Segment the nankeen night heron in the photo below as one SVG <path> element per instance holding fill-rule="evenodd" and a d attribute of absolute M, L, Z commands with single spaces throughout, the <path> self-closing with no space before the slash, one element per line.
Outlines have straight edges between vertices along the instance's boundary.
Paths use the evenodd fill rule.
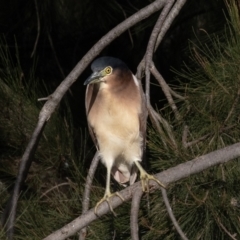
<path fill-rule="evenodd" d="M 160 181 L 153 176 L 147 173 L 140 164 L 145 148 L 147 112 L 145 97 L 139 82 L 126 65 L 119 59 L 111 57 L 102 57 L 95 60 L 91 66 L 93 72 L 89 78 L 83 84 L 88 85 L 86 91 L 86 112 L 90 134 L 99 152 L 102 163 L 106 166 L 107 171 L 106 187 L 104 197 L 96 204 L 95 211 L 97 215 L 97 208 L 102 202 L 107 201 L 112 212 L 113 210 L 109 202 L 109 198 L 114 195 L 118 195 L 123 201 L 123 199 L 117 192 L 112 194 L 110 190 L 110 175 L 112 175 L 117 182 L 124 186 L 128 181 L 130 185 L 135 182 L 137 175 L 137 170 L 139 168 L 143 191 L 149 191 L 148 181 L 152 179 L 156 181 L 159 185 L 164 186 Z"/>

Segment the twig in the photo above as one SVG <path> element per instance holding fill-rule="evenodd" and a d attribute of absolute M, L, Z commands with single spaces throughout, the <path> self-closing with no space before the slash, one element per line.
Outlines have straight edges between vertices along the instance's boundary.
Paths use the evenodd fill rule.
<path fill-rule="evenodd" d="M 224 122 L 225 125 L 229 119 L 234 111 L 239 100 L 240 92 L 240 88 L 237 93 L 237 96 L 233 103 L 233 104 L 229 112 L 227 117 Z"/>
<path fill-rule="evenodd" d="M 39 200 L 45 196 L 50 192 L 57 188 L 57 189 L 62 186 L 69 185 L 71 184 L 69 182 L 65 182 L 54 186 L 43 193 L 39 198 Z"/>
<path fill-rule="evenodd" d="M 127 14 L 126 13 L 120 4 L 116 1 L 115 2 L 122 11 L 125 18 L 126 20 L 127 18 Z M 132 45 L 133 48 L 134 45 L 132 36 L 131 31 L 130 29 L 126 30 L 128 31 L 128 36 L 129 34 L 130 41 Z"/>
<path fill-rule="evenodd" d="M 30 57 L 32 58 L 36 50 L 40 34 L 40 19 L 38 7 L 37 2 L 37 0 L 34 0 L 35 7 L 36 11 L 37 19 L 37 35 L 34 46 L 33 50 Z"/>
<path fill-rule="evenodd" d="M 136 75 L 137 79 L 141 80 L 143 77 L 143 72 L 145 71 L 143 71 L 145 67 L 145 58 L 143 58 L 139 64 L 137 68 L 137 70 Z"/>
<path fill-rule="evenodd" d="M 138 222 L 138 216 L 140 205 L 141 198 L 143 194 L 142 190 L 143 189 L 139 188 L 134 191 L 132 199 L 131 212 L 130 219 L 131 235 L 131 239 L 134 240 L 138 240 L 139 238 L 138 229 L 139 231 Z"/>
<path fill-rule="evenodd" d="M 58 68 L 62 76 L 62 78 L 65 78 L 66 77 L 62 68 L 58 59 L 53 43 L 52 39 L 50 34 L 48 32 L 48 37 L 49 43 L 51 47 L 54 57 L 55 60 Z"/>
<path fill-rule="evenodd" d="M 82 214 L 86 213 L 89 208 L 90 196 L 90 194 L 92 183 L 94 176 L 96 170 L 99 162 L 100 157 L 99 156 L 98 152 L 96 152 L 94 157 L 91 163 L 88 173 L 85 185 L 85 188 L 83 196 L 82 205 Z M 79 236 L 79 240 L 84 240 L 86 236 L 87 232 L 87 230 L 88 229 L 84 228 L 80 231 Z"/>
<path fill-rule="evenodd" d="M 184 233 L 183 232 L 176 219 L 174 215 L 168 199 L 166 190 L 165 189 L 161 187 L 162 194 L 165 205 L 170 218 L 171 218 L 172 222 L 176 229 L 179 234 L 183 240 L 188 240 L 188 239 Z"/>
<path fill-rule="evenodd" d="M 236 237 L 235 239 L 236 233 L 235 234 L 231 234 L 221 222 L 219 218 L 216 219 L 218 223 L 220 226 L 229 237 L 234 240 L 238 240 L 237 239 Z"/>
<path fill-rule="evenodd" d="M 189 176 L 200 172 L 216 165 L 227 162 L 240 156 L 240 142 L 232 145 L 212 152 L 202 156 L 190 161 L 180 164 L 175 167 L 169 169 L 160 173 L 156 174 L 155 177 L 165 184 L 166 187 L 169 184 L 180 180 Z M 68 238 L 100 217 L 106 214 L 110 211 L 107 203 L 105 202 L 98 207 L 98 216 L 94 213 L 94 209 L 92 209 L 77 218 L 60 229 L 49 235 L 43 240 L 56 240 L 54 239 L 62 240 Z M 136 188 L 141 188 L 141 183 L 140 181 L 126 188 L 119 193 L 127 201 L 131 199 Z M 119 197 L 116 196 L 111 199 L 111 205 L 113 209 L 114 209 L 124 203 L 122 201 Z M 156 190 L 161 187 L 154 181 L 150 181 L 151 188 L 151 192 Z"/>
<path fill-rule="evenodd" d="M 189 128 L 187 125 L 184 125 L 182 137 L 182 144 L 184 148 L 186 148 L 187 140 L 187 139 Z"/>
<path fill-rule="evenodd" d="M 187 135 L 189 131 L 188 127 L 186 126 L 185 125 L 183 132 L 182 140 L 184 148 L 187 148 L 198 143 L 215 134 L 216 133 L 210 133 L 206 134 L 203 136 L 197 139 L 190 142 L 187 142 Z M 219 133 L 221 133 L 225 131 L 229 130 L 237 125 L 236 124 L 229 126 L 221 129 L 220 131 L 219 129 Z"/>
<path fill-rule="evenodd" d="M 48 101 L 51 97 L 51 95 L 49 95 L 49 96 L 41 98 L 38 98 L 37 101 Z"/>
<path fill-rule="evenodd" d="M 204 197 L 202 198 L 204 199 L 199 199 L 199 198 L 195 196 L 188 185 L 189 184 L 186 184 L 188 191 L 193 198 L 197 203 L 198 201 L 200 205 L 204 203 L 205 203 L 206 200 L 209 194 L 209 190 L 207 190 Z"/>
<path fill-rule="evenodd" d="M 177 144 L 172 130 L 171 127 L 167 121 L 158 113 L 154 110 L 152 106 L 149 106 L 148 111 L 149 111 L 149 115 L 151 119 L 152 121 L 153 119 L 153 124 L 156 126 L 159 133 L 162 134 L 163 131 L 162 131 L 160 126 L 158 122 L 159 121 L 164 127 L 174 147 L 177 148 Z"/>
<path fill-rule="evenodd" d="M 170 93 L 176 98 L 177 98 L 181 100 L 186 100 L 186 98 L 177 93 L 173 90 L 171 89 L 173 88 L 169 88 Z"/>
<path fill-rule="evenodd" d="M 173 99 L 170 90 L 170 88 L 156 68 L 153 62 L 152 62 L 150 70 L 153 75 L 156 79 L 161 87 L 167 99 L 169 104 L 173 111 L 175 115 L 175 118 L 179 121 L 181 120 L 181 116 Z"/>
<path fill-rule="evenodd" d="M 159 123 L 159 117 L 161 117 L 160 115 L 155 113 L 156 112 L 152 110 L 154 110 L 152 107 L 148 109 L 150 120 L 151 118 L 151 121 L 156 128 L 159 134 L 161 134 L 161 136 L 165 136 L 165 134 L 160 124 Z M 167 149 L 168 149 L 168 147 L 165 141 L 162 141 L 163 143 L 164 148 Z"/>
<path fill-rule="evenodd" d="M 139 9 L 134 6 L 131 2 L 130 0 L 127 0 L 128 3 L 134 10 L 139 11 Z"/>

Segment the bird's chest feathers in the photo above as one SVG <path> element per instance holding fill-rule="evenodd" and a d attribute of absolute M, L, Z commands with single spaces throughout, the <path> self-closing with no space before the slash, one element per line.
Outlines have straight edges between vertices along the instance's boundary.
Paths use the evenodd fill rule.
<path fill-rule="evenodd" d="M 103 133 L 110 132 L 114 135 L 118 136 L 123 138 L 131 133 L 139 130 L 139 120 L 138 116 L 140 109 L 139 102 L 134 102 L 132 98 L 117 97 L 112 94 L 108 94 L 107 92 L 101 92 L 97 101 L 97 104 L 94 104 L 94 108 L 90 110 L 89 114 L 91 121 L 90 123 L 93 128 L 98 131 L 97 136 L 101 132 Z M 96 116 L 90 116 L 91 114 Z"/>

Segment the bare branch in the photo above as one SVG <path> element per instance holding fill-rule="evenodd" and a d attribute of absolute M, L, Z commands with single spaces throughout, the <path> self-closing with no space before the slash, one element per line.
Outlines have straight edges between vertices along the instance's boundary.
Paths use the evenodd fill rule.
<path fill-rule="evenodd" d="M 186 100 L 186 98 L 180 95 L 173 90 L 171 89 L 173 88 L 169 88 L 170 93 L 176 98 L 177 98 L 181 100 Z"/>
<path fill-rule="evenodd" d="M 47 101 L 51 98 L 51 94 L 50 96 L 41 98 L 38 98 L 37 101 Z"/>
<path fill-rule="evenodd" d="M 227 162 L 240 156 L 240 142 L 232 145 L 212 152 L 202 156 L 194 159 L 185 163 L 180 164 L 174 167 L 162 172 L 154 176 L 166 185 L 178 181 L 189 176 L 200 172 L 204 170 L 219 164 Z M 62 228 L 47 236 L 44 240 L 56 240 L 54 239 L 62 240 L 73 235 L 81 229 L 87 226 L 92 222 L 110 211 L 107 203 L 105 202 L 98 207 L 98 217 L 94 213 L 94 208 L 85 213 L 66 225 Z M 126 188 L 119 193 L 123 196 L 126 201 L 130 200 L 133 196 L 133 192 L 138 188 L 141 188 L 141 182 L 138 182 Z M 119 206 L 123 203 L 119 197 L 116 196 L 112 198 L 111 204 L 113 209 Z M 151 189 L 153 192 L 161 187 L 154 181 L 150 181 Z"/>
<path fill-rule="evenodd" d="M 137 79 L 141 80 L 143 77 L 142 73 L 143 75 L 143 70 L 145 67 L 145 58 L 143 58 L 139 64 L 137 68 L 137 70 L 136 75 Z"/>
<path fill-rule="evenodd" d="M 160 44 L 167 31 L 170 27 L 176 17 L 179 13 L 183 6 L 185 4 L 187 0 L 178 0 L 174 5 L 174 6 L 171 10 L 164 22 L 160 32 L 157 39 L 155 47 L 155 51 L 156 51 Z"/>
<path fill-rule="evenodd" d="M 240 94 L 240 88 L 237 93 L 237 96 L 234 102 L 233 103 L 233 104 L 229 112 L 227 117 L 224 122 L 226 124 L 229 119 L 236 108 L 237 104 L 239 100 Z"/>
<path fill-rule="evenodd" d="M 38 7 L 37 2 L 37 0 L 34 0 L 35 7 L 36 11 L 37 19 L 37 35 L 34 46 L 33 50 L 30 57 L 32 58 L 36 50 L 40 34 L 40 19 Z"/>
<path fill-rule="evenodd" d="M 64 78 L 66 77 L 62 68 L 58 59 L 53 43 L 52 38 L 50 34 L 51 33 L 48 33 L 48 37 L 49 43 L 51 47 L 56 63 L 59 70 L 63 78 Z"/>
<path fill-rule="evenodd" d="M 155 39 L 155 36 L 153 36 L 152 40 L 153 42 L 149 45 L 153 44 L 154 48 L 154 51 L 156 51 L 160 44 L 167 31 L 170 27 L 175 18 L 178 14 L 183 6 L 185 4 L 186 0 L 178 0 L 174 5 L 171 10 L 168 14 L 166 18 L 165 15 L 164 17 L 165 13 L 164 11 L 162 15 L 158 20 L 160 26 L 161 25 L 161 28 L 160 33 L 158 30 L 158 33 L 157 40 L 153 40 Z M 144 56 L 137 68 L 137 74 L 136 74 L 138 79 L 141 79 L 142 75 L 143 70 L 144 72 L 145 66 L 148 64 L 145 64 L 146 59 L 146 55 L 144 55 Z M 173 1 L 166 1 L 167 8 L 166 6 L 165 10 L 166 12 L 170 10 L 172 2 Z M 156 23 L 156 33 L 158 28 L 157 24 Z M 152 59 L 152 57 L 149 56 L 149 59 Z M 162 24 L 161 24 L 161 20 L 162 20 Z M 151 46 L 148 47 L 151 48 Z"/>
<path fill-rule="evenodd" d="M 151 72 L 154 76 L 158 82 L 162 89 L 167 99 L 169 104 L 173 111 L 175 115 L 175 118 L 179 121 L 181 120 L 181 116 L 173 99 L 170 90 L 170 88 L 156 68 L 153 62 L 152 62 L 150 70 Z"/>
<path fill-rule="evenodd" d="M 168 199 L 166 190 L 163 188 L 161 188 L 163 198 L 166 208 L 171 219 L 177 231 L 183 240 L 188 240 L 188 239 L 183 232 L 176 219 L 174 215 Z"/>
<path fill-rule="evenodd" d="M 91 163 L 88 173 L 85 185 L 85 189 L 84 191 L 82 205 L 82 214 L 86 213 L 89 208 L 90 196 L 90 194 L 92 183 L 99 161 L 100 158 L 98 152 L 96 152 L 94 157 Z M 87 230 L 88 229 L 84 228 L 80 231 L 79 236 L 79 240 L 84 240 L 86 236 Z"/>
<path fill-rule="evenodd" d="M 177 148 L 177 145 L 174 134 L 171 128 L 171 127 L 167 121 L 158 113 L 154 110 L 152 106 L 149 106 L 148 111 L 149 111 L 149 115 L 153 123 L 156 127 L 159 133 L 162 134 L 164 132 L 160 126 L 159 123 L 160 122 L 164 128 L 168 135 L 171 140 L 172 145 L 176 148 Z"/>
<path fill-rule="evenodd" d="M 129 38 L 133 48 L 134 45 L 133 38 L 132 37 L 131 30 L 130 29 L 126 30 L 128 31 Z M 121 5 L 116 1 L 115 2 L 121 10 L 122 11 L 125 18 L 126 19 L 127 19 L 127 15 L 125 11 Z"/>
<path fill-rule="evenodd" d="M 151 33 L 151 35 L 148 43 L 146 52 L 145 57 L 145 68 L 146 88 L 145 93 L 147 102 L 147 106 L 151 105 L 150 104 L 150 73 L 149 68 L 150 70 L 150 64 L 152 63 L 153 53 L 157 37 L 161 29 L 163 23 L 169 11 L 173 4 L 174 0 L 169 0 L 164 7 Z"/>
<path fill-rule="evenodd" d="M 138 240 L 139 238 L 138 229 L 139 231 L 138 222 L 138 216 L 140 205 L 141 198 L 143 194 L 142 189 L 140 188 L 136 188 L 133 194 L 132 200 L 131 211 L 130 219 L 131 235 L 131 239 L 134 240 Z"/>

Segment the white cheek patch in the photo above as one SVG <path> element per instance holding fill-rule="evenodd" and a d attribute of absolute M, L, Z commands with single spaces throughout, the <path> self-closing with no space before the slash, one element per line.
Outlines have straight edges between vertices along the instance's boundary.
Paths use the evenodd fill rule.
<path fill-rule="evenodd" d="M 108 84 L 106 79 L 104 78 L 102 78 L 100 82 L 100 90 L 103 89 L 104 89 L 108 88 Z"/>
<path fill-rule="evenodd" d="M 139 82 L 137 78 L 136 79 L 135 75 L 132 74 L 134 81 L 135 84 L 138 88 L 139 86 Z"/>

